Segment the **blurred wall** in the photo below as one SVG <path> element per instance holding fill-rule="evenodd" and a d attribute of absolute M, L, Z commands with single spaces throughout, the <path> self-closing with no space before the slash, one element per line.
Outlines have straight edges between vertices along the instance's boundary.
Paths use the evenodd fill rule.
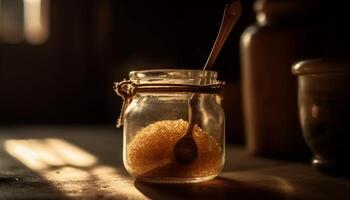
<path fill-rule="evenodd" d="M 73 1 L 65 0 L 55 1 L 51 0 L 49 7 L 49 37 L 44 43 L 36 45 L 30 44 L 24 40 L 15 44 L 10 44 L 0 38 L 0 125 L 17 124 L 50 123 L 107 123 L 113 125 L 118 115 L 122 100 L 113 93 L 113 82 L 127 78 L 128 72 L 132 70 L 158 68 L 182 68 L 201 69 L 205 62 L 215 39 L 221 21 L 223 9 L 228 0 L 207 1 L 197 2 L 192 1 L 184 2 L 177 1 L 173 2 L 156 0 L 151 1 L 103 0 L 96 1 L 90 0 L 77 0 Z M 243 15 L 220 55 L 214 69 L 220 71 L 220 78 L 227 82 L 224 102 L 228 121 L 228 138 L 234 138 L 242 142 L 242 124 L 240 103 L 239 66 L 238 51 L 239 37 L 243 29 L 253 20 L 252 6 L 252 0 L 244 0 L 243 5 Z"/>
<path fill-rule="evenodd" d="M 106 69 L 110 68 L 112 58 L 110 46 L 111 42 L 109 22 L 112 20 L 110 16 L 106 16 L 110 11 L 106 2 L 82 1 L 50 1 L 50 22 L 49 26 L 50 32 L 47 41 L 42 44 L 34 45 L 24 40 L 13 44 L 0 41 L 0 124 L 22 123 L 69 122 L 100 122 L 108 120 L 105 115 L 106 109 L 104 105 L 105 93 L 101 90 L 106 74 Z M 103 14 L 99 13 L 100 9 L 105 9 Z"/>

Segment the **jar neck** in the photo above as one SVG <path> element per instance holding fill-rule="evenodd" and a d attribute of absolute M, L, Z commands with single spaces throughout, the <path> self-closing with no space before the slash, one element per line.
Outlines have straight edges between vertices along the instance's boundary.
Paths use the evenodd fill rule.
<path fill-rule="evenodd" d="M 257 0 L 254 5 L 254 9 L 256 13 L 256 20 L 259 25 L 286 23 L 316 23 L 326 16 L 322 12 L 324 9 L 324 5 L 321 0 L 261 0 Z"/>
<path fill-rule="evenodd" d="M 217 72 L 208 70 L 194 70 L 172 69 L 157 69 L 153 70 L 148 70 L 134 71 L 130 72 L 129 76 L 131 81 L 135 82 L 137 84 L 178 84 L 197 85 L 201 85 L 216 84 L 220 82 L 217 79 Z"/>

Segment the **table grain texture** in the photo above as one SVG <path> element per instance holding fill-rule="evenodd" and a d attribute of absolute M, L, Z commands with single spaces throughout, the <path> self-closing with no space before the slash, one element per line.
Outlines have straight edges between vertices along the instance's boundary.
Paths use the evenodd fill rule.
<path fill-rule="evenodd" d="M 226 144 L 226 160 L 225 167 L 221 175 L 212 181 L 196 184 L 150 184 L 134 181 L 127 173 L 123 167 L 122 158 L 122 130 L 113 127 L 97 126 L 14 126 L 12 127 L 0 127 L 0 199 L 167 199 L 286 199 L 315 199 L 319 200 L 328 199 L 340 200 L 350 199 L 350 181 L 346 178 L 330 176 L 318 173 L 307 163 L 277 160 L 255 157 L 248 154 L 242 146 Z"/>

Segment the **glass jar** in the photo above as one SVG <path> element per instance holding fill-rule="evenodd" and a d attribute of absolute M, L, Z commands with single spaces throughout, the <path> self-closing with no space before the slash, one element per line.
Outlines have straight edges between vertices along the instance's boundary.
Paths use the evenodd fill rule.
<path fill-rule="evenodd" d="M 122 120 L 124 136 L 123 159 L 124 165 L 128 172 L 136 179 L 140 181 L 164 183 L 182 183 L 199 182 L 212 179 L 220 173 L 224 164 L 225 137 L 224 122 L 224 112 L 220 104 L 221 99 L 218 93 L 222 86 L 221 82 L 217 80 L 217 72 L 212 71 L 194 70 L 160 69 L 162 70 L 154 70 L 134 71 L 129 74 L 130 80 L 123 86 L 123 82 L 119 83 L 119 90 L 125 89 L 132 92 L 126 97 L 123 95 L 125 107 Z M 188 102 L 191 97 L 196 98 L 195 101 L 196 112 L 191 116 L 195 126 L 193 134 L 198 150 L 198 155 L 195 161 L 189 164 L 180 163 L 175 160 L 173 154 L 173 149 L 176 142 L 185 134 L 188 124 Z"/>

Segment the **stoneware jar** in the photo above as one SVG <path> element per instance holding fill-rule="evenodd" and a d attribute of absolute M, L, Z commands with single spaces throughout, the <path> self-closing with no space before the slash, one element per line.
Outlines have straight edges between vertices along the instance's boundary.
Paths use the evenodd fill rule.
<path fill-rule="evenodd" d="M 349 175 L 350 161 L 348 154 L 350 151 L 350 90 L 350 64 L 349 60 L 339 59 L 317 59 L 313 60 L 307 60 L 301 61 L 295 64 L 292 69 L 294 74 L 298 75 L 298 85 L 299 113 L 301 126 L 305 140 L 314 154 L 312 161 L 313 166 L 324 172 L 341 175 Z"/>
<path fill-rule="evenodd" d="M 316 0 L 303 1 L 299 0 L 259 0 L 255 2 L 256 22 L 245 30 L 241 38 L 241 61 L 243 105 L 247 147 L 251 154 L 282 158 L 308 159 L 310 154 L 304 142 L 299 124 L 297 100 L 297 78 L 290 73 L 290 69 L 293 63 L 299 60 L 321 57 L 331 56 L 348 53 L 348 35 L 343 35 L 344 31 L 340 30 L 344 25 L 336 25 L 332 21 L 335 15 L 331 15 L 331 11 L 328 4 L 323 5 L 322 1 Z"/>

